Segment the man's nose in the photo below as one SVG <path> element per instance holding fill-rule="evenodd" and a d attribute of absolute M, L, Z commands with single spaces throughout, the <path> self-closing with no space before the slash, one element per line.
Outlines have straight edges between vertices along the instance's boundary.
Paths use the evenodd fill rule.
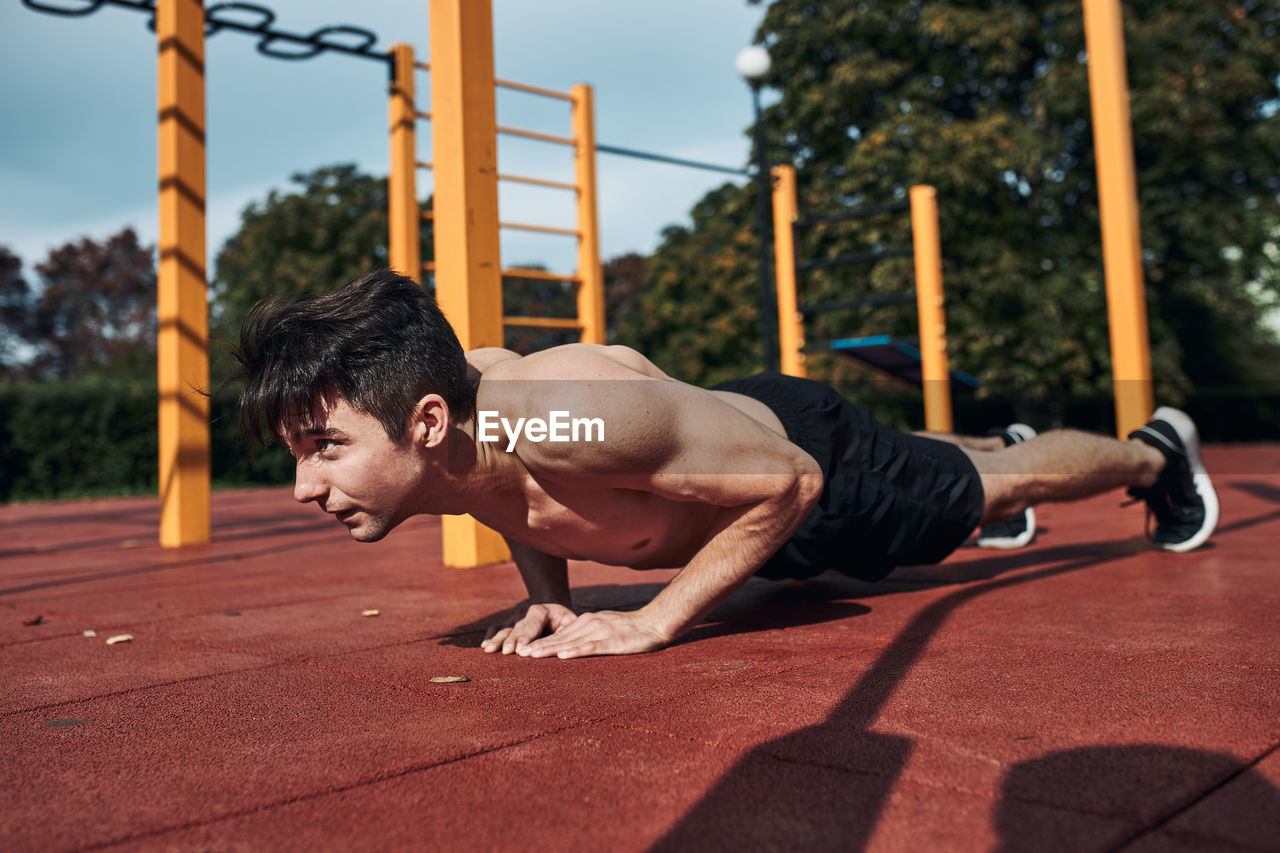
<path fill-rule="evenodd" d="M 320 500 L 327 492 L 327 487 L 324 483 L 322 478 L 312 465 L 300 461 L 296 466 L 294 496 L 295 500 L 303 503 Z"/>

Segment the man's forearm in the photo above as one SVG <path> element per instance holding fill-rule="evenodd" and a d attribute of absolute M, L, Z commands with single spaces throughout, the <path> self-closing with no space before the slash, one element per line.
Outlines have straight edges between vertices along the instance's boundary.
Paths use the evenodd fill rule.
<path fill-rule="evenodd" d="M 727 508 L 722 511 L 706 543 L 682 571 L 639 612 L 646 615 L 655 630 L 669 642 L 695 626 L 757 571 L 772 554 L 785 543 L 809 513 L 821 490 L 821 484 L 798 480 L 792 489 L 784 495 L 745 507 Z"/>

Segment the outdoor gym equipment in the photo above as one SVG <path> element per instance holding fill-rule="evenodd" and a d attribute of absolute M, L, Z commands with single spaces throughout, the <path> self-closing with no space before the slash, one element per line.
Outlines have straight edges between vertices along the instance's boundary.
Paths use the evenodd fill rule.
<path fill-rule="evenodd" d="M 804 317 L 832 311 L 883 306 L 916 302 L 919 334 L 918 343 L 883 335 L 838 338 L 823 347 L 862 361 L 886 373 L 923 387 L 926 430 L 949 433 L 953 427 L 951 386 L 977 388 L 979 381 L 965 372 L 950 370 L 947 350 L 938 213 L 935 188 L 922 184 L 911 188 L 908 201 L 865 207 L 799 218 L 794 166 L 779 166 L 772 169 L 776 275 L 782 372 L 794 376 L 806 376 Z M 801 272 L 875 262 L 896 257 L 914 258 L 916 287 L 914 293 L 894 293 L 799 305 L 798 279 Z M 805 261 L 798 260 L 795 247 L 798 230 L 875 216 L 909 211 L 911 216 L 912 247 L 883 248 Z"/>

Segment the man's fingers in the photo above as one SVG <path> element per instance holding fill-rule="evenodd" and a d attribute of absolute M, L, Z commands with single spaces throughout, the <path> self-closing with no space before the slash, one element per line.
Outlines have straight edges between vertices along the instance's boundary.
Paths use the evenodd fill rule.
<path fill-rule="evenodd" d="M 511 631 L 511 628 L 499 626 L 493 626 L 489 630 L 485 639 L 481 644 L 481 648 L 486 652 L 494 652 L 501 648 L 503 641 Z"/>
<path fill-rule="evenodd" d="M 577 649 L 581 655 L 581 647 L 587 642 L 600 639 L 602 624 L 591 614 L 583 614 L 548 636 L 522 646 L 518 651 L 522 655 L 537 658 L 557 656 Z"/>
<path fill-rule="evenodd" d="M 535 605 L 530 607 L 525 616 L 515 624 L 502 644 L 502 654 L 510 654 L 517 651 L 526 644 L 537 639 L 547 628 L 550 621 L 550 614 L 547 607 L 540 605 Z"/>

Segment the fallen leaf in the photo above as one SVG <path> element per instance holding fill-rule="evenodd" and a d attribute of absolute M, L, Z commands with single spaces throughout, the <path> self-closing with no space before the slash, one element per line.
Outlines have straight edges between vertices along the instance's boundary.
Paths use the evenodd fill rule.
<path fill-rule="evenodd" d="M 91 629 L 83 630 L 83 636 L 87 638 L 92 638 L 97 636 L 96 631 Z"/>
<path fill-rule="evenodd" d="M 70 718 L 51 719 L 44 723 L 44 727 L 57 728 L 62 728 L 78 726 L 88 723 L 91 719 Z"/>
<path fill-rule="evenodd" d="M 119 643 L 131 642 L 134 638 L 132 634 L 121 634 L 110 637 L 106 641 L 106 645 L 113 645 Z"/>
<path fill-rule="evenodd" d="M 466 676 L 438 676 L 430 678 L 430 683 L 456 683 L 469 682 L 470 678 Z"/>
<path fill-rule="evenodd" d="M 43 614 L 39 614 L 23 621 L 23 626 L 35 626 L 41 624 L 43 621 Z"/>
<path fill-rule="evenodd" d="M 364 617 L 372 617 L 380 615 L 380 610 L 376 609 L 363 610 L 361 614 Z"/>

